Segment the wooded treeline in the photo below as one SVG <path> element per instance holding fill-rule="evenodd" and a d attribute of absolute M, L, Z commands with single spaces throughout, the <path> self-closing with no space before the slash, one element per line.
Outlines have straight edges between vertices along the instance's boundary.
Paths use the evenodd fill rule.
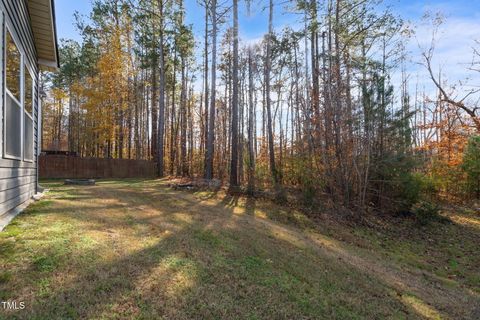
<path fill-rule="evenodd" d="M 349 207 L 402 211 L 408 210 L 420 200 L 423 193 L 461 197 L 480 191 L 480 143 L 474 137 L 466 149 L 468 139 L 480 132 L 479 110 L 472 102 L 476 92 L 472 91 L 464 98 L 456 95 L 454 87 L 447 84 L 431 64 L 434 45 L 424 53 L 423 61 L 439 94 L 430 98 L 422 87 L 411 93 L 411 78 L 407 71 L 408 55 L 405 44 L 414 34 L 399 18 L 387 9 L 382 11 L 379 0 L 299 0 L 286 3 L 270 0 L 266 3 L 268 30 L 261 42 L 244 44 L 239 37 L 239 8 L 251 7 L 249 1 L 200 0 L 204 11 L 203 39 L 195 38 L 192 26 L 185 23 L 185 6 L 183 0 L 102 0 L 94 2 L 91 16 L 87 20 L 77 17 L 77 24 L 83 38 L 82 43 L 64 39 L 60 46 L 61 66 L 60 72 L 45 76 L 48 95 L 44 102 L 43 148 L 74 151 L 85 157 L 106 157 L 154 160 L 158 163 L 158 176 L 199 176 L 229 181 L 232 187 L 243 186 L 251 193 L 260 188 L 272 188 L 281 199 L 288 188 L 301 189 L 307 203 L 321 193 Z M 296 12 L 303 26 L 297 30 L 290 27 L 279 30 L 274 27 L 275 17 L 283 11 Z M 392 79 L 400 73 L 402 78 L 395 84 Z"/>

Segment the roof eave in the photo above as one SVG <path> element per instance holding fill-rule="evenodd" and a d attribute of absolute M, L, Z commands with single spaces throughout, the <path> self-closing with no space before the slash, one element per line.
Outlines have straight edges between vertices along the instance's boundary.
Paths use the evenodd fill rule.
<path fill-rule="evenodd" d="M 56 69 L 59 69 L 60 67 L 60 63 L 58 47 L 57 30 L 56 24 L 55 5 L 54 0 L 51 0 L 52 16 L 52 20 L 54 36 L 54 41 L 56 60 Z"/>
<path fill-rule="evenodd" d="M 59 70 L 58 58 L 57 57 L 57 61 L 53 61 L 42 59 L 38 59 L 38 63 L 40 67 L 41 70 L 54 72 Z"/>
<path fill-rule="evenodd" d="M 32 30 L 36 48 L 37 50 L 37 61 L 41 70 L 50 71 L 57 71 L 60 67 L 56 22 L 54 0 L 31 0 L 31 2 L 29 1 L 29 12 L 32 23 Z M 38 14 L 32 15 L 32 13 L 36 12 L 30 5 L 35 6 L 41 6 L 48 10 L 43 12 L 47 14 L 39 26 Z M 44 36 L 38 37 L 40 30 L 49 30 L 51 38 L 47 40 Z M 48 50 L 48 54 L 44 53 Z"/>

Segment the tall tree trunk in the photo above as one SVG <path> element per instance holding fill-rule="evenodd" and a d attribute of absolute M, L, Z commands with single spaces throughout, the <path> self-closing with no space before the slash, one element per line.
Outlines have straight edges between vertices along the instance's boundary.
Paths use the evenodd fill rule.
<path fill-rule="evenodd" d="M 272 125 L 271 100 L 270 76 L 271 72 L 271 45 L 273 34 L 273 0 L 269 0 L 269 23 L 267 39 L 266 57 L 265 74 L 265 92 L 266 96 L 267 128 L 268 133 L 269 155 L 269 159 L 271 172 L 273 181 L 275 188 L 279 188 L 279 182 L 278 175 L 275 162 L 274 143 L 274 139 Z"/>
<path fill-rule="evenodd" d="M 181 60 L 182 65 L 181 68 L 181 75 L 182 77 L 180 106 L 181 110 L 180 119 L 181 133 L 180 131 L 181 157 L 181 173 L 183 177 L 188 175 L 187 150 L 187 103 L 186 99 L 187 91 L 187 85 L 186 72 L 185 57 L 182 57 Z"/>
<path fill-rule="evenodd" d="M 170 175 L 174 175 L 175 173 L 176 151 L 177 147 L 176 130 L 177 123 L 176 114 L 176 66 L 177 50 L 176 52 L 177 45 L 175 40 L 174 50 L 172 78 L 172 86 L 171 95 L 172 103 L 171 101 L 170 128 Z"/>
<path fill-rule="evenodd" d="M 139 94 L 136 90 L 135 94 L 134 113 L 134 137 L 135 159 L 138 159 L 137 160 L 141 159 L 141 154 L 140 135 L 140 115 L 139 108 L 142 107 L 138 105 L 138 100 L 139 102 L 138 95 Z M 137 83 L 137 78 L 135 77 L 134 83 Z M 137 88 L 137 86 L 134 87 Z"/>
<path fill-rule="evenodd" d="M 74 140 L 75 142 L 73 131 L 73 113 L 74 115 L 73 108 L 73 96 L 72 91 L 70 88 L 69 93 L 69 107 L 68 126 L 68 144 L 67 148 L 69 152 L 74 150 Z M 70 87 L 71 88 L 71 84 Z"/>
<path fill-rule="evenodd" d="M 159 12 L 160 17 L 159 28 L 159 73 L 159 97 L 158 106 L 159 104 L 158 112 L 159 110 L 158 119 L 158 125 L 157 129 L 158 135 L 157 144 L 158 142 L 157 153 L 157 177 L 164 177 L 164 134 L 165 112 L 165 92 L 166 88 L 165 83 L 165 73 L 164 52 L 163 15 L 163 0 L 158 0 Z"/>
<path fill-rule="evenodd" d="M 250 45 L 248 52 L 248 64 L 249 82 L 248 97 L 249 101 L 248 130 L 248 151 L 249 155 L 248 168 L 248 193 L 253 195 L 255 188 L 255 163 L 254 140 L 254 103 L 253 99 L 254 91 L 253 66 L 252 55 L 252 48 Z"/>
<path fill-rule="evenodd" d="M 231 143 L 231 155 L 230 178 L 230 186 L 238 186 L 239 183 L 238 178 L 238 105 L 239 99 L 238 94 L 239 90 L 238 67 L 238 0 L 233 0 L 233 13 L 234 17 L 233 36 L 233 78 L 232 107 L 231 126 L 232 130 Z"/>
<path fill-rule="evenodd" d="M 208 27 L 209 7 L 208 5 L 209 1 L 205 0 L 205 28 L 204 33 L 205 31 L 204 38 L 204 105 L 205 109 L 204 114 L 204 124 L 203 133 L 204 151 L 206 150 L 206 146 L 208 139 L 208 132 L 209 120 L 208 122 L 209 117 L 208 113 L 209 113 L 209 98 L 208 75 L 208 69 L 209 71 L 208 64 L 209 61 L 208 56 Z M 206 171 L 206 162 L 205 160 L 203 166 L 204 166 L 203 170 Z"/>
<path fill-rule="evenodd" d="M 212 34 L 212 55 L 211 78 L 211 92 L 210 109 L 208 123 L 208 134 L 207 143 L 206 160 L 205 179 L 213 179 L 213 165 L 214 149 L 215 127 L 214 129 L 215 123 L 216 85 L 216 72 L 217 30 L 217 4 L 216 0 L 212 0 L 211 5 Z"/>
<path fill-rule="evenodd" d="M 156 148 L 157 150 L 157 127 L 158 115 L 156 103 L 157 103 L 157 63 L 154 58 L 151 66 L 152 70 L 151 79 L 152 86 L 151 111 L 152 126 L 151 143 L 151 147 L 150 154 L 152 159 L 156 158 L 157 153 Z M 162 1 L 164 0 L 159 0 Z"/>
<path fill-rule="evenodd" d="M 319 96 L 319 75 L 318 52 L 318 30 L 317 13 L 317 9 L 316 0 L 311 0 L 310 6 L 311 14 L 310 32 L 311 36 L 311 55 L 312 77 L 312 110 L 315 117 L 316 133 L 319 134 L 320 113 Z"/>

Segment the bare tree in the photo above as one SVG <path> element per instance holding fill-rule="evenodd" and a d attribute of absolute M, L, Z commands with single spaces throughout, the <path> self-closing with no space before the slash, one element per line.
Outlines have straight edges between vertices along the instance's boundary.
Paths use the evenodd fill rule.
<path fill-rule="evenodd" d="M 232 102 L 231 131 L 232 129 L 231 144 L 231 156 L 230 179 L 230 186 L 238 186 L 239 183 L 238 178 L 238 110 L 239 96 L 238 94 L 239 90 L 238 67 L 238 0 L 233 0 L 233 19 L 234 23 L 233 30 L 233 72 L 232 79 L 233 83 Z"/>
<path fill-rule="evenodd" d="M 279 180 L 275 162 L 274 143 L 271 106 L 271 63 L 271 52 L 273 32 L 273 0 L 269 0 L 269 24 L 267 37 L 265 65 L 264 77 L 265 79 L 265 93 L 266 97 L 267 121 L 268 141 L 269 151 L 269 158 L 270 168 L 274 184 L 277 189 L 279 185 Z"/>
<path fill-rule="evenodd" d="M 434 29 L 430 46 L 427 50 L 422 50 L 423 62 L 427 70 L 432 81 L 439 91 L 440 93 L 440 101 L 447 103 L 465 112 L 470 117 L 473 122 L 477 132 L 480 133 L 480 116 L 478 103 L 473 105 L 467 105 L 466 101 L 471 96 L 479 92 L 480 92 L 480 89 L 473 89 L 469 90 L 463 96 L 459 96 L 454 93 L 450 94 L 447 91 L 445 87 L 435 75 L 432 65 L 432 61 L 435 49 L 436 36 L 438 29 L 442 22 L 437 16 L 434 22 Z M 474 56 L 479 55 L 478 51 L 474 49 Z M 472 65 L 473 69 L 475 65 L 475 61 Z"/>
<path fill-rule="evenodd" d="M 163 0 L 158 0 L 159 14 L 160 21 L 159 30 L 159 53 L 159 70 L 159 98 L 158 105 L 159 103 L 158 125 L 157 129 L 158 135 L 157 141 L 158 145 L 157 150 L 157 173 L 159 177 L 163 177 L 164 173 L 164 133 L 165 111 L 165 74 L 164 51 L 164 36 L 163 32 L 164 26 L 163 11 L 164 5 Z"/>
<path fill-rule="evenodd" d="M 248 116 L 248 152 L 249 156 L 248 165 L 248 191 L 251 195 L 254 191 L 255 187 L 255 162 L 254 139 L 254 103 L 253 99 L 254 91 L 254 86 L 252 54 L 253 49 L 249 46 L 248 53 L 248 71 L 249 83 L 248 88 L 249 109 Z"/>
<path fill-rule="evenodd" d="M 212 0 L 211 3 L 212 36 L 212 53 L 211 78 L 210 109 L 208 123 L 208 134 L 207 141 L 205 177 L 207 179 L 213 179 L 213 166 L 215 129 L 216 90 L 216 71 L 217 37 L 217 0 Z"/>
<path fill-rule="evenodd" d="M 465 103 L 466 99 L 472 95 L 476 93 L 480 92 L 480 89 L 473 89 L 468 91 L 463 97 L 453 96 L 447 93 L 446 89 L 444 87 L 436 77 L 433 72 L 431 63 L 433 55 L 432 56 L 433 49 L 431 52 L 430 49 L 428 53 L 422 53 L 427 70 L 433 83 L 437 87 L 441 94 L 440 101 L 450 104 L 453 106 L 462 110 L 470 117 L 473 122 L 477 132 L 480 133 L 480 113 L 478 113 L 480 108 L 476 105 L 470 106 Z"/>

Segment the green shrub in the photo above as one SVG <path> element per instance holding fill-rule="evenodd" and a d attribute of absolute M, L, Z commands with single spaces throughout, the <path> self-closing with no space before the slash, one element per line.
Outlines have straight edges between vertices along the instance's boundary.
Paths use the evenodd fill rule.
<path fill-rule="evenodd" d="M 415 217 L 420 225 L 427 225 L 433 222 L 446 222 L 448 219 L 440 215 L 440 207 L 436 204 L 426 201 L 421 201 L 414 206 L 413 211 Z"/>
<path fill-rule="evenodd" d="M 431 164 L 430 170 L 431 178 L 435 188 L 436 195 L 440 195 L 450 197 L 464 197 L 466 190 L 466 176 L 465 172 L 461 166 L 454 164 L 450 163 L 445 159 L 441 159 L 437 157 L 434 157 Z"/>
<path fill-rule="evenodd" d="M 403 208 L 400 208 L 406 211 L 411 209 L 414 204 L 417 203 L 420 198 L 421 193 L 423 184 L 423 182 L 418 175 L 416 175 L 410 172 L 407 172 L 400 176 L 400 183 L 395 187 L 399 188 L 400 193 L 400 197 L 403 203 Z"/>
<path fill-rule="evenodd" d="M 467 146 L 464 153 L 462 167 L 467 176 L 467 190 L 471 193 L 475 193 L 476 197 L 480 199 L 480 136 L 476 136 L 469 139 Z"/>
<path fill-rule="evenodd" d="M 381 200 L 381 209 L 393 213 L 403 213 L 410 212 L 413 205 L 419 201 L 422 188 L 422 182 L 419 176 L 413 172 L 415 165 L 415 159 L 409 155 L 403 154 L 392 154 L 385 157 L 377 169 L 373 171 L 372 180 L 378 182 L 371 187 L 376 190 L 384 197 Z"/>
<path fill-rule="evenodd" d="M 312 159 L 306 156 L 299 155 L 293 156 L 286 157 L 284 161 L 288 169 L 284 171 L 284 183 L 298 186 L 301 191 L 303 204 L 309 207 L 314 205 L 314 200 L 318 193 L 318 191 L 323 189 L 325 185 L 323 181 L 319 179 L 320 173 L 316 172 L 312 166 Z"/>
<path fill-rule="evenodd" d="M 422 195 L 432 196 L 433 195 L 437 194 L 440 189 L 439 182 L 435 177 L 421 173 L 415 173 L 414 175 L 417 180 L 419 181 Z"/>
<path fill-rule="evenodd" d="M 315 197 L 317 192 L 316 189 L 313 184 L 307 184 L 302 187 L 302 190 L 303 202 L 305 206 L 313 206 Z"/>

